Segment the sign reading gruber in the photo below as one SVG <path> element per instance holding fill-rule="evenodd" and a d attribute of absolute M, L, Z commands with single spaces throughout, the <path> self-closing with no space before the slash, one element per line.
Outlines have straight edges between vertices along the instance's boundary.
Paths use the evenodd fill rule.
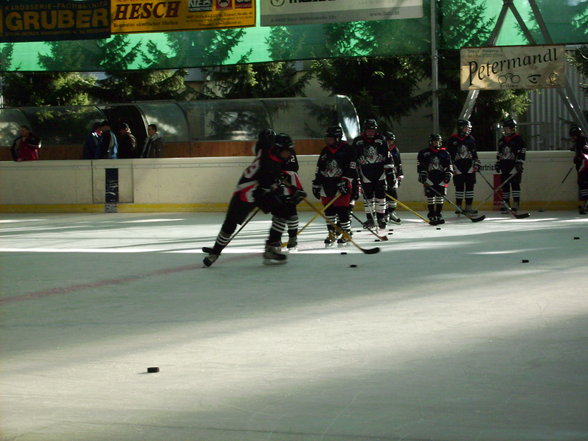
<path fill-rule="evenodd" d="M 423 18 L 423 0 L 261 0 L 261 26 L 278 26 L 340 22 L 419 18 Z"/>
<path fill-rule="evenodd" d="M 106 38 L 110 36 L 110 0 L 68 1 L 50 1 L 44 0 L 37 3 L 24 0 L 12 0 L 8 2 L 0 2 L 0 42 L 24 42 L 54 40 L 91 39 Z"/>
<path fill-rule="evenodd" d="M 565 87 L 565 45 L 542 45 L 540 46 L 515 46 L 472 48 L 464 48 L 460 50 L 461 66 L 460 78 L 462 90 L 532 89 Z"/>
<path fill-rule="evenodd" d="M 255 0 L 117 0 L 111 0 L 112 33 L 127 33 L 150 32 L 195 30 L 216 29 L 255 26 Z"/>

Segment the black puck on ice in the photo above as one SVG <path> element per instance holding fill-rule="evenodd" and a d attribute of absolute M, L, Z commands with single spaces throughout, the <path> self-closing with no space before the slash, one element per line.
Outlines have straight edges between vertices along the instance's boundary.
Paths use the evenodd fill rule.
<path fill-rule="evenodd" d="M 363 231 L 361 230 L 356 230 L 357 233 L 358 231 L 358 233 Z"/>
<path fill-rule="evenodd" d="M 148 367 L 147 370 L 148 373 L 156 373 L 160 371 L 159 367 Z"/>
<path fill-rule="evenodd" d="M 523 258 L 522 263 L 529 263 L 529 260 L 525 259 L 524 260 Z"/>
<path fill-rule="evenodd" d="M 380 239 L 376 239 L 373 241 L 377 242 L 380 242 Z"/>
<path fill-rule="evenodd" d="M 574 240 L 578 240 L 581 238 L 579 237 L 574 237 Z"/>
<path fill-rule="evenodd" d="M 347 255 L 347 252 L 342 252 L 339 254 L 343 255 Z"/>
<path fill-rule="evenodd" d="M 441 228 L 439 227 L 437 227 L 436 230 L 441 230 Z"/>
<path fill-rule="evenodd" d="M 356 264 L 352 264 L 350 265 L 349 266 L 349 267 L 354 268 L 358 267 L 357 266 Z"/>
<path fill-rule="evenodd" d="M 393 232 L 395 230 L 393 229 L 389 229 L 390 232 Z"/>

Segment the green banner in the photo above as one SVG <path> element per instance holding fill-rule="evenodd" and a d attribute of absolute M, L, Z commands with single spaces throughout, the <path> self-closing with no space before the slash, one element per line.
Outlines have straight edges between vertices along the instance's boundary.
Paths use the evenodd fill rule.
<path fill-rule="evenodd" d="M 8 70 L 49 71 L 54 70 L 77 71 L 101 71 L 107 65 L 123 70 L 215 66 L 248 63 L 342 57 L 375 56 L 385 57 L 410 54 L 428 54 L 430 50 L 430 0 L 424 0 L 423 5 L 423 18 L 265 27 L 260 27 L 258 14 L 256 27 L 198 31 L 162 32 L 114 35 L 109 39 L 81 41 L 62 41 L 13 44 L 12 57 L 1 64 Z M 438 48 L 458 50 L 464 47 L 484 46 L 493 29 L 503 4 L 500 0 L 439 0 L 438 4 Z M 555 44 L 588 44 L 588 0 L 559 1 L 549 0 L 535 0 Z M 498 46 L 528 44 L 512 13 L 508 12 L 497 43 Z M 546 44 L 527 0 L 511 0 L 539 44 Z M 129 64 L 126 53 L 140 54 Z"/>

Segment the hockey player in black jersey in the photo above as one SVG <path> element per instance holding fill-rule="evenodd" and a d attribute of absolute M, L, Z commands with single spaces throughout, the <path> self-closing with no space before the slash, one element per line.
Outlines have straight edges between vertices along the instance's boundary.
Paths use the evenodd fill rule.
<path fill-rule="evenodd" d="M 437 225 L 445 222 L 442 215 L 444 199 L 442 195 L 446 195 L 448 184 L 453 176 L 453 168 L 450 156 L 446 149 L 442 147 L 442 137 L 438 134 L 431 134 L 429 137 L 429 147 L 420 151 L 417 156 L 417 170 L 419 182 L 423 184 L 428 208 L 428 217 L 432 225 Z"/>
<path fill-rule="evenodd" d="M 337 225 L 350 236 L 351 232 L 351 223 L 350 219 L 352 183 L 357 178 L 355 157 L 354 152 L 348 144 L 342 140 L 343 133 L 341 127 L 335 126 L 328 128 L 325 134 L 325 146 L 320 153 L 313 182 L 313 194 L 323 205 L 327 205 L 338 193 L 342 194 L 325 210 L 325 215 L 332 223 Z M 339 246 L 347 245 L 347 241 L 344 236 L 339 236 L 331 223 L 327 222 L 328 235 L 324 242 L 326 246 L 331 246 L 337 241 Z"/>
<path fill-rule="evenodd" d="M 386 175 L 387 179 L 387 193 L 396 199 L 398 199 L 398 189 L 404 177 L 401 158 L 399 149 L 396 144 L 396 137 L 394 133 L 390 131 L 385 131 L 383 134 L 386 139 L 387 145 L 393 161 L 394 167 L 394 173 L 389 173 Z M 401 220 L 396 213 L 397 203 L 394 199 L 388 199 L 387 204 L 386 213 L 387 221 L 392 223 L 399 224 Z"/>
<path fill-rule="evenodd" d="M 579 209 L 579 214 L 584 215 L 588 213 L 588 138 L 583 133 L 582 127 L 574 126 L 570 128 L 569 134 L 573 142 L 572 152 L 574 150 L 574 163 L 577 173 L 577 182 L 579 190 L 579 198 L 580 202 Z"/>
<path fill-rule="evenodd" d="M 465 197 L 465 208 L 463 211 L 467 214 L 474 214 L 478 212 L 472 208 L 474 196 L 474 188 L 476 181 L 476 173 L 480 168 L 475 139 L 471 134 L 472 126 L 470 121 L 461 119 L 457 121 L 457 131 L 450 136 L 447 142 L 447 150 L 451 157 L 454 169 L 453 181 L 455 188 L 456 205 L 460 208 L 456 213 L 460 213 L 462 203 Z"/>
<path fill-rule="evenodd" d="M 292 146 L 290 158 L 284 162 L 282 169 L 282 181 L 286 183 L 285 192 L 287 196 L 291 196 L 298 190 L 302 190 L 302 185 L 297 173 L 299 169 L 299 165 L 295 151 L 293 147 L 293 143 L 289 135 L 283 134 L 277 135 L 277 142 L 286 144 Z M 286 223 L 285 228 L 288 234 L 287 251 L 291 252 L 297 250 L 297 237 L 299 225 L 299 221 L 296 204 L 290 203 L 286 205 Z"/>
<path fill-rule="evenodd" d="M 291 190 L 283 185 L 283 174 L 285 165 L 290 161 L 293 153 L 293 147 L 290 136 L 283 134 L 277 135 L 270 130 L 266 130 L 260 134 L 260 138 L 255 148 L 256 156 L 254 160 L 244 171 L 232 196 L 224 222 L 212 248 L 204 249 L 208 254 L 203 261 L 205 266 L 211 266 L 218 258 L 222 251 L 229 241 L 238 224 L 242 224 L 248 215 L 255 207 L 259 207 L 263 212 L 272 214 L 272 224 L 263 254 L 264 264 L 277 264 L 286 263 L 287 256 L 281 252 L 281 238 L 288 219 L 292 214 L 294 206 L 307 195 L 300 189 Z"/>
<path fill-rule="evenodd" d="M 369 119 L 364 122 L 362 134 L 353 140 L 353 147 L 356 154 L 358 171 L 361 189 L 363 190 L 365 203 L 365 210 L 367 219 L 365 227 L 374 228 L 375 224 L 372 213 L 375 211 L 379 229 L 385 229 L 387 225 L 386 218 L 386 207 L 387 175 L 394 175 L 394 164 L 384 136 L 380 135 L 377 131 L 378 127 L 377 122 L 373 119 Z"/>
<path fill-rule="evenodd" d="M 514 213 L 518 210 L 520 203 L 521 182 L 526 154 L 526 144 L 522 137 L 517 133 L 517 121 L 511 118 L 502 121 L 503 136 L 499 139 L 498 146 L 497 161 L 495 166 L 497 173 L 501 173 L 501 182 L 505 182 L 507 179 L 511 178 L 502 189 L 503 197 L 503 212 L 510 212 L 510 208 Z M 510 206 L 510 200 L 511 196 L 513 202 Z"/>

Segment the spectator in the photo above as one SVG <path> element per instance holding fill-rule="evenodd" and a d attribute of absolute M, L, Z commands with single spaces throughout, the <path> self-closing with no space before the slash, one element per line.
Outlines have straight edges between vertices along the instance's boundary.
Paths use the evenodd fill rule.
<path fill-rule="evenodd" d="M 163 148 L 163 142 L 160 135 L 157 131 L 157 124 L 149 124 L 147 128 L 148 138 L 146 139 L 145 144 L 141 153 L 141 158 L 156 158 L 161 157 L 162 152 Z"/>
<path fill-rule="evenodd" d="M 121 159 L 134 158 L 138 157 L 137 152 L 137 141 L 135 136 L 133 135 L 129 126 L 127 123 L 122 123 L 118 131 L 119 147 L 118 157 Z"/>
<path fill-rule="evenodd" d="M 96 157 L 99 159 L 118 159 L 118 141 L 116 136 L 111 130 L 111 124 L 107 121 L 103 121 L 101 125 L 102 131 L 100 139 L 100 146 L 99 155 Z"/>
<path fill-rule="evenodd" d="M 11 147 L 11 153 L 14 161 L 18 162 L 25 161 L 39 160 L 39 150 L 41 147 L 41 139 L 33 134 L 27 125 L 20 125 L 20 136 L 15 139 Z"/>
<path fill-rule="evenodd" d="M 87 135 L 83 145 L 83 159 L 100 159 L 100 145 L 102 129 L 102 123 L 98 122 L 94 122 L 91 132 Z"/>

